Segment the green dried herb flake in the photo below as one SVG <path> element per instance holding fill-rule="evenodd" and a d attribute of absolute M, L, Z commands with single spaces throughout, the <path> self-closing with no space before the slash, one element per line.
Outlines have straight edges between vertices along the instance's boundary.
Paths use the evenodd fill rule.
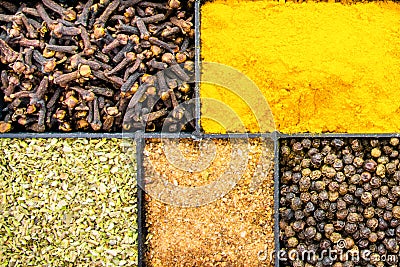
<path fill-rule="evenodd" d="M 136 180 L 135 145 L 130 140 L 107 139 L 2 139 L 0 143 L 2 151 L 0 160 L 0 266 L 73 266 L 137 266 Z"/>

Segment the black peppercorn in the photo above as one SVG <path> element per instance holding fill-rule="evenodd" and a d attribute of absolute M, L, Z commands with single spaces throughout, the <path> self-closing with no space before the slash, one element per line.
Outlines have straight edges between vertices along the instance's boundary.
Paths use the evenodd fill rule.
<path fill-rule="evenodd" d="M 322 176 L 322 172 L 319 170 L 315 170 L 311 173 L 310 177 L 312 180 L 316 180 L 320 178 Z"/>
<path fill-rule="evenodd" d="M 317 223 L 315 219 L 316 218 L 309 216 L 311 217 L 307 217 L 306 222 L 307 225 L 311 226 L 315 226 Z"/>
<path fill-rule="evenodd" d="M 303 192 L 300 194 L 300 198 L 303 203 L 307 203 L 309 202 L 311 198 L 311 194 L 308 192 Z"/>
<path fill-rule="evenodd" d="M 379 158 L 381 155 L 382 154 L 380 149 L 378 148 L 373 148 L 371 151 L 371 156 L 375 158 Z"/>
<path fill-rule="evenodd" d="M 390 221 L 392 219 L 393 215 L 391 211 L 385 211 L 383 215 L 383 219 L 386 221 Z"/>
<path fill-rule="evenodd" d="M 357 224 L 353 223 L 346 223 L 345 229 L 346 233 L 351 234 L 355 233 L 357 230 L 358 229 Z"/>
<path fill-rule="evenodd" d="M 347 183 L 344 182 L 340 184 L 339 189 L 339 193 L 340 195 L 344 195 L 347 194 L 348 190 L 348 186 Z"/>
<path fill-rule="evenodd" d="M 394 174 L 397 168 L 396 169 L 396 164 L 392 162 L 391 162 L 387 164 L 386 165 L 386 170 L 389 175 Z"/>
<path fill-rule="evenodd" d="M 347 194 L 343 196 L 343 200 L 348 204 L 352 204 L 354 200 L 353 196 L 349 194 Z"/>
<path fill-rule="evenodd" d="M 375 172 L 377 165 L 377 164 L 374 160 L 370 159 L 371 160 L 366 160 L 364 163 L 364 167 L 363 165 L 364 170 L 368 171 L 369 172 Z"/>
<path fill-rule="evenodd" d="M 332 266 L 333 262 L 333 261 L 332 257 L 329 257 L 327 256 L 323 258 L 322 261 L 323 266 Z"/>
<path fill-rule="evenodd" d="M 319 192 L 323 190 L 325 190 L 326 185 L 324 181 L 316 181 L 315 184 L 315 190 Z"/>
<path fill-rule="evenodd" d="M 388 238 L 390 239 L 385 239 L 383 242 L 383 243 L 388 251 L 395 253 L 398 253 L 399 249 L 399 246 L 397 240 L 393 238 Z"/>
<path fill-rule="evenodd" d="M 340 209 L 342 210 L 338 210 L 336 215 L 337 219 L 341 220 L 345 220 L 348 214 L 348 210 L 346 209 Z"/>
<path fill-rule="evenodd" d="M 386 221 L 381 217 L 378 218 L 379 225 L 378 223 L 378 228 L 381 230 L 386 230 L 388 227 L 388 225 Z"/>
<path fill-rule="evenodd" d="M 305 216 L 304 212 L 302 210 L 299 210 L 295 211 L 295 212 L 294 216 L 296 220 L 302 220 Z"/>
<path fill-rule="evenodd" d="M 336 220 L 335 222 L 334 220 L 333 226 L 334 224 L 335 231 L 341 231 L 343 230 L 345 226 L 345 222 L 340 220 Z"/>
<path fill-rule="evenodd" d="M 319 152 L 318 149 L 314 148 L 310 148 L 307 153 L 308 156 L 311 157 Z"/>
<path fill-rule="evenodd" d="M 287 226 L 286 228 L 285 226 L 284 232 L 286 236 L 286 237 L 290 237 L 295 236 L 296 233 L 295 232 L 291 226 Z"/>
<path fill-rule="evenodd" d="M 317 232 L 316 228 L 311 226 L 312 227 L 307 227 L 304 232 L 305 237 L 308 239 L 313 239 L 315 236 Z"/>
<path fill-rule="evenodd" d="M 379 144 L 379 140 L 375 139 L 371 139 L 373 140 L 370 140 L 370 144 L 373 148 L 378 146 Z"/>
<path fill-rule="evenodd" d="M 298 197 L 294 197 L 291 202 L 291 207 L 294 211 L 299 210 L 302 208 L 302 202 L 300 198 Z"/>
<path fill-rule="evenodd" d="M 363 238 L 368 238 L 369 236 L 372 231 L 367 227 L 361 227 L 360 230 L 360 237 Z"/>
<path fill-rule="evenodd" d="M 361 202 L 365 204 L 370 204 L 372 201 L 373 200 L 372 195 L 370 192 L 363 192 L 361 196 Z"/>
<path fill-rule="evenodd" d="M 395 186 L 391 189 L 391 194 L 392 192 L 393 196 L 398 197 L 400 197 L 400 186 Z"/>
<path fill-rule="evenodd" d="M 357 206 L 353 205 L 351 205 L 348 207 L 348 211 L 351 213 L 357 213 Z"/>
<path fill-rule="evenodd" d="M 343 140 L 339 139 L 333 139 L 331 142 L 332 145 L 337 149 L 341 149 L 344 145 L 345 144 Z"/>
<path fill-rule="evenodd" d="M 310 148 L 312 143 L 310 139 L 303 139 L 301 142 L 302 146 L 306 149 L 309 149 Z"/>
<path fill-rule="evenodd" d="M 292 180 L 292 175 L 293 175 L 291 171 L 285 171 L 282 175 L 281 180 L 282 178 L 282 182 L 287 184 L 288 183 Z"/>
<path fill-rule="evenodd" d="M 381 240 L 385 238 L 385 233 L 382 231 L 378 231 L 377 234 L 379 240 Z"/>
<path fill-rule="evenodd" d="M 383 209 L 384 208 L 387 206 L 388 202 L 388 198 L 384 197 L 380 197 L 376 200 L 378 201 L 376 202 L 378 207 Z"/>
<path fill-rule="evenodd" d="M 281 215 L 282 219 L 286 221 L 290 221 L 294 216 L 294 214 L 293 210 L 289 209 L 286 209 L 281 211 Z"/>
<path fill-rule="evenodd" d="M 333 203 L 330 203 L 329 207 L 328 211 L 329 209 L 329 212 L 335 213 L 337 210 L 337 203 L 335 202 L 331 202 Z"/>
<path fill-rule="evenodd" d="M 318 194 L 316 192 L 312 192 L 310 200 L 314 205 L 317 205 L 319 200 L 318 199 Z"/>
<path fill-rule="evenodd" d="M 364 191 L 371 191 L 372 189 L 371 185 L 369 184 L 371 183 L 364 183 L 363 186 Z"/>
<path fill-rule="evenodd" d="M 385 233 L 386 237 L 395 237 L 396 233 L 395 235 L 395 229 L 391 228 L 390 228 L 386 230 Z"/>
<path fill-rule="evenodd" d="M 367 207 L 364 211 L 363 215 L 365 216 L 363 217 L 369 219 L 374 217 L 375 213 L 375 209 L 372 207 Z"/>
<path fill-rule="evenodd" d="M 346 209 L 347 205 L 345 201 L 341 198 L 339 198 L 336 203 L 337 203 L 337 209 L 339 210 Z"/>
<path fill-rule="evenodd" d="M 313 139 L 312 142 L 312 147 L 317 148 L 319 148 L 321 144 L 321 140 L 319 139 Z"/>
<path fill-rule="evenodd" d="M 298 239 L 295 237 L 290 237 L 287 242 L 288 247 L 294 248 L 295 247 L 298 245 Z"/>
<path fill-rule="evenodd" d="M 362 188 L 357 188 L 354 194 L 355 194 L 356 197 L 362 197 L 360 196 L 364 193 L 364 189 Z"/>
<path fill-rule="evenodd" d="M 380 197 L 380 189 L 376 188 L 376 189 L 371 190 L 371 192 L 373 199 L 376 199 Z"/>
<path fill-rule="evenodd" d="M 298 184 L 302 177 L 301 173 L 297 172 L 294 172 L 292 177 L 293 183 Z"/>
<path fill-rule="evenodd" d="M 309 189 L 311 185 L 311 181 L 310 177 L 302 177 L 299 182 L 300 190 L 301 192 L 305 192 Z"/>
<path fill-rule="evenodd" d="M 303 159 L 300 165 L 301 165 L 302 168 L 305 169 L 310 167 L 311 161 L 310 159 Z"/>
<path fill-rule="evenodd" d="M 326 190 L 322 190 L 319 194 L 319 200 L 322 201 L 327 200 L 329 197 L 328 192 Z"/>
<path fill-rule="evenodd" d="M 321 209 L 317 209 L 314 213 L 314 216 L 317 221 L 323 221 L 325 219 L 326 215 L 325 211 Z"/>
<path fill-rule="evenodd" d="M 372 232 L 372 234 L 371 232 L 368 238 L 369 242 L 374 243 L 378 241 L 378 235 L 376 233 Z"/>
<path fill-rule="evenodd" d="M 397 226 L 395 231 L 397 238 L 400 238 L 400 225 L 398 226 Z"/>
<path fill-rule="evenodd" d="M 393 179 L 398 182 L 400 181 L 400 171 L 396 171 L 393 175 Z"/>
<path fill-rule="evenodd" d="M 333 164 L 332 167 L 337 171 L 341 171 L 343 169 L 344 165 L 342 160 L 340 159 L 335 159 Z M 338 174 L 339 173 L 335 174 L 338 175 Z M 339 180 L 338 182 L 340 182 Z"/>
<path fill-rule="evenodd" d="M 382 196 L 386 196 L 389 192 L 389 187 L 386 185 L 382 185 L 380 188 L 381 194 Z"/>
<path fill-rule="evenodd" d="M 305 222 L 303 221 L 298 220 L 296 221 L 292 224 L 292 227 L 295 232 L 299 232 L 303 230 L 305 226 Z"/>
<path fill-rule="evenodd" d="M 354 239 L 350 237 L 347 237 L 343 240 L 345 240 L 344 244 L 345 248 L 349 250 L 350 249 L 352 249 L 355 244 L 354 241 Z"/>
<path fill-rule="evenodd" d="M 368 219 L 366 223 L 367 227 L 373 230 L 374 230 L 378 227 L 379 221 L 378 223 L 378 219 L 374 218 L 369 218 L 371 219 Z"/>
<path fill-rule="evenodd" d="M 311 163 L 314 167 L 319 168 L 321 165 L 323 161 L 323 155 L 319 153 L 317 153 L 311 156 Z"/>
<path fill-rule="evenodd" d="M 327 223 L 323 222 L 321 222 L 317 224 L 317 228 L 318 232 L 323 232 L 324 230 L 325 224 Z"/>
<path fill-rule="evenodd" d="M 369 172 L 364 172 L 362 173 L 361 173 L 360 177 L 362 182 L 366 183 L 370 181 L 372 176 L 371 175 Z"/>
<path fill-rule="evenodd" d="M 349 213 L 347 217 L 347 221 L 351 223 L 357 223 L 359 221 L 359 217 L 357 213 Z"/>
<path fill-rule="evenodd" d="M 357 168 L 361 168 L 363 166 L 364 160 L 360 157 L 355 157 L 353 161 L 353 165 Z"/>
<path fill-rule="evenodd" d="M 281 154 L 284 156 L 289 156 L 291 152 L 290 148 L 287 146 L 281 146 Z"/>
<path fill-rule="evenodd" d="M 355 157 L 351 154 L 346 154 L 343 156 L 343 160 L 344 164 L 349 165 L 351 165 L 352 164 Z"/>
<path fill-rule="evenodd" d="M 306 205 L 304 210 L 308 213 L 310 213 L 314 211 L 315 209 L 315 207 L 313 203 L 312 202 L 308 202 Z"/>
<path fill-rule="evenodd" d="M 302 143 L 298 142 L 297 142 L 293 144 L 292 147 L 292 148 L 294 152 L 298 152 L 302 151 L 303 147 Z"/>
<path fill-rule="evenodd" d="M 323 250 L 328 250 L 331 246 L 331 242 L 327 239 L 323 239 L 322 241 L 321 239 L 320 245 L 320 249 Z"/>
<path fill-rule="evenodd" d="M 353 177 L 351 176 L 355 175 L 356 171 L 355 167 L 352 165 L 346 165 L 343 170 L 344 173 L 346 177 Z M 354 184 L 358 184 L 359 180 L 359 176 L 356 180 L 355 178 L 353 183 L 353 180 L 350 180 L 350 183 Z"/>
<path fill-rule="evenodd" d="M 382 150 L 383 150 L 383 151 L 386 155 L 390 155 L 391 154 L 393 150 L 392 147 L 385 145 L 387 146 L 384 146 Z"/>
<path fill-rule="evenodd" d="M 325 224 L 324 229 L 325 236 L 328 237 L 333 233 L 335 229 L 334 230 L 334 225 L 332 224 Z"/>
<path fill-rule="evenodd" d="M 358 240 L 357 244 L 359 248 L 364 249 L 368 247 L 369 243 L 368 239 L 363 239 L 359 241 Z"/>
<path fill-rule="evenodd" d="M 348 187 L 348 193 L 350 194 L 354 194 L 357 188 L 358 187 L 354 184 L 350 184 Z"/>

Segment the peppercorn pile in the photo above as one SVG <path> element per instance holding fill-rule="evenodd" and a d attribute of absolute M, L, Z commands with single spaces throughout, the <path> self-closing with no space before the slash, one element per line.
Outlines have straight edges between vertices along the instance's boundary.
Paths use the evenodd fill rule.
<path fill-rule="evenodd" d="M 400 235 L 400 167 L 399 153 L 400 147 L 398 138 L 384 139 L 317 139 L 290 139 L 282 141 L 280 152 L 280 223 L 280 237 L 281 247 L 286 250 L 286 256 L 281 256 L 281 266 L 398 266 Z M 359 254 L 359 259 L 346 257 L 348 251 Z M 335 258 L 327 256 L 329 249 L 338 251 Z M 302 257 L 302 251 L 314 253 L 312 257 Z M 296 254 L 300 257 L 289 257 Z"/>
<path fill-rule="evenodd" d="M 17 131 L 32 131 L 36 132 L 53 131 L 129 131 L 144 130 L 151 131 L 160 130 L 166 123 L 165 129 L 171 131 L 188 130 L 194 125 L 192 120 L 186 127 L 182 121 L 191 121 L 194 104 L 190 100 L 193 96 L 193 90 L 189 83 L 194 70 L 194 52 L 193 1 L 170 0 L 166 2 L 131 0 L 115 1 L 105 0 L 81 2 L 67 1 L 71 6 L 62 5 L 50 0 L 26 2 L 19 5 L 5 1 L 0 1 L 0 50 L 1 55 L 0 132 Z M 173 109 L 173 114 L 166 118 Z"/>

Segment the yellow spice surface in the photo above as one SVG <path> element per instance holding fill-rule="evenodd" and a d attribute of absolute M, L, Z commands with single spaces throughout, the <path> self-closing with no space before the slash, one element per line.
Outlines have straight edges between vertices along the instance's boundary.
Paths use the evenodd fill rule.
<path fill-rule="evenodd" d="M 286 133 L 305 132 L 380 133 L 400 131 L 400 5 L 392 2 L 345 5 L 338 3 L 324 3 L 282 4 L 266 1 L 227 1 L 217 0 L 203 5 L 201 11 L 201 36 L 202 42 L 201 53 L 203 61 L 223 63 L 237 69 L 253 80 L 267 100 L 272 111 L 277 130 Z M 201 88 L 201 97 L 221 101 L 235 111 L 248 132 L 257 132 L 264 128 L 256 123 L 246 102 L 253 102 L 239 97 L 227 88 L 205 84 Z M 202 117 L 201 124 L 205 132 L 209 133 L 238 131 L 233 123 L 218 124 L 218 116 L 223 117 L 224 113 L 210 105 L 202 106 Z M 260 97 L 254 93 L 253 98 Z"/>

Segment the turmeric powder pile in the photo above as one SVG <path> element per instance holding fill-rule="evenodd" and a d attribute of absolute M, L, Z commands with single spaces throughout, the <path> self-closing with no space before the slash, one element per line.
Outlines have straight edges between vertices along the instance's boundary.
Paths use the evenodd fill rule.
<path fill-rule="evenodd" d="M 285 133 L 309 132 L 314 133 L 328 132 L 351 133 L 387 133 L 400 131 L 400 5 L 393 2 L 377 2 L 348 5 L 337 3 L 306 3 L 300 4 L 263 1 L 229 1 L 218 0 L 203 4 L 201 11 L 201 59 L 206 62 L 216 62 L 232 66 L 254 81 L 268 102 L 273 114 L 277 131 Z M 221 101 L 235 111 L 248 132 L 258 132 L 262 128 L 255 123 L 246 104 L 248 100 L 239 97 L 227 88 L 206 84 L 201 86 L 201 97 Z M 212 133 L 237 131 L 230 123 L 218 124 L 218 116 L 223 117 L 222 111 L 205 106 L 202 110 L 201 124 L 205 132 Z M 257 98 L 261 96 L 256 94 L 250 97 Z"/>

